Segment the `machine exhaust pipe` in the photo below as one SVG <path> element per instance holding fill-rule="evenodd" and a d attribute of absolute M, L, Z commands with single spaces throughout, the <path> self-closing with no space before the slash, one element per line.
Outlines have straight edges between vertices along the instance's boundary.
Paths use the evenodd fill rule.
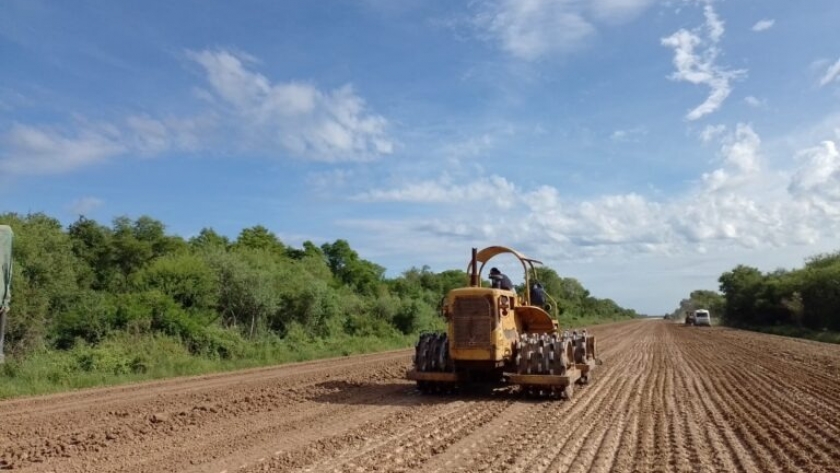
<path fill-rule="evenodd" d="M 479 278 L 477 266 L 477 248 L 472 248 L 471 256 L 470 273 L 470 286 L 474 287 L 478 287 L 478 278 Z"/>

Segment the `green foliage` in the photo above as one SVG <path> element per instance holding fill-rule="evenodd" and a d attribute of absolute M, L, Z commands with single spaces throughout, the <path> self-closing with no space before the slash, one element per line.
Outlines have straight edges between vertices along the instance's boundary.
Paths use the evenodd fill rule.
<path fill-rule="evenodd" d="M 107 337 L 110 333 L 121 328 L 118 322 L 119 314 L 114 296 L 106 293 L 91 291 L 87 291 L 78 295 L 69 310 L 58 313 L 50 327 L 52 334 L 53 345 L 60 349 L 69 349 L 78 341 L 94 344 L 98 343 Z"/>
<path fill-rule="evenodd" d="M 357 253 L 351 249 L 349 243 L 345 240 L 340 239 L 331 244 L 327 243 L 323 244 L 321 248 L 327 260 L 328 265 L 333 274 L 338 280 L 362 293 L 369 295 L 375 294 L 379 285 L 383 282 L 384 268 L 371 262 L 361 259 Z"/>
<path fill-rule="evenodd" d="M 139 291 L 158 290 L 169 296 L 184 308 L 211 309 L 216 306 L 218 295 L 216 291 L 218 286 L 217 275 L 210 266 L 205 258 L 195 254 L 185 253 L 176 253 L 163 256 L 155 260 L 146 267 L 134 274 L 132 280 L 134 288 Z"/>
<path fill-rule="evenodd" d="M 691 301 L 700 300 L 715 312 L 722 314 L 723 321 L 729 325 L 767 330 L 771 327 L 780 327 L 779 332 L 804 334 L 808 338 L 821 338 L 808 334 L 840 331 L 840 252 L 820 254 L 808 259 L 803 268 L 791 270 L 780 269 L 764 274 L 756 268 L 740 265 L 721 275 L 718 280 L 722 298 L 715 293 L 704 299 L 705 293 L 699 290 L 692 293 Z"/>
<path fill-rule="evenodd" d="M 116 380 L 141 379 L 368 351 L 411 345 L 420 331 L 445 328 L 439 311 L 442 298 L 451 290 L 469 283 L 464 270 L 432 271 L 427 266 L 409 269 L 396 278 L 385 278 L 385 268 L 362 258 L 345 239 L 319 245 L 307 240 L 300 249 L 285 245 L 263 225 L 243 229 L 234 242 L 207 227 L 188 241 L 167 233 L 164 224 L 148 216 L 115 218 L 108 227 L 82 216 L 64 229 L 59 221 L 42 214 L 0 214 L 0 223 L 12 225 L 15 235 L 12 313 L 8 320 L 6 343 L 7 363 L 0 368 L 0 396 L 93 385 Z M 561 299 L 567 327 L 629 315 L 609 299 L 595 299 L 576 281 L 544 268 L 541 277 Z"/>
<path fill-rule="evenodd" d="M 705 309 L 710 311 L 714 321 L 719 318 L 725 316 L 725 308 L 726 306 L 724 296 L 718 292 L 707 290 L 696 290 L 691 292 L 689 298 L 681 300 L 679 308 L 669 315 L 671 319 L 682 319 L 685 315 L 698 309 Z"/>
<path fill-rule="evenodd" d="M 37 213 L 24 216 L 13 214 L 0 214 L 0 222 L 11 225 L 15 232 L 14 263 L 12 276 L 13 316 L 8 317 L 6 337 L 7 350 L 13 355 L 45 347 L 47 334 L 56 314 L 68 309 L 79 288 L 80 270 L 82 266 L 72 251 L 72 244 L 67 234 L 63 232 L 60 222 L 43 214 Z"/>
<path fill-rule="evenodd" d="M 262 250 L 279 255 L 284 253 L 285 247 L 275 234 L 262 225 L 258 225 L 253 227 L 243 229 L 240 233 L 234 246 L 235 248 L 240 249 Z"/>
<path fill-rule="evenodd" d="M 241 249 L 234 252 L 213 252 L 205 255 L 209 264 L 217 274 L 217 312 L 224 326 L 233 328 L 253 338 L 259 328 L 266 324 L 273 315 L 277 313 L 280 307 L 280 301 L 276 290 L 281 287 L 283 274 L 271 254 L 264 250 Z"/>
<path fill-rule="evenodd" d="M 836 259 L 829 264 L 822 264 L 815 266 L 806 267 L 801 278 L 801 284 L 798 289 L 803 307 L 801 322 L 805 327 L 818 330 L 825 329 L 836 331 L 840 331 L 840 260 Z"/>
<path fill-rule="evenodd" d="M 190 239 L 188 243 L 191 248 L 197 250 L 209 250 L 207 249 L 223 250 L 227 249 L 231 244 L 228 238 L 222 235 L 220 235 L 211 228 L 203 228 L 198 235 Z"/>
<path fill-rule="evenodd" d="M 636 317 L 635 311 L 622 308 L 611 299 L 601 299 L 593 297 L 590 293 L 577 279 L 568 277 L 561 277 L 557 272 L 550 268 L 542 266 L 536 268 L 536 278 L 542 285 L 549 298 L 549 302 L 557 305 L 557 313 L 561 322 L 567 324 L 575 324 L 577 320 L 597 320 L 601 319 L 608 320 L 618 320 Z"/>
<path fill-rule="evenodd" d="M 85 263 L 80 270 L 90 278 L 88 285 L 95 290 L 104 290 L 108 288 L 116 275 L 115 269 L 112 263 L 114 257 L 112 240 L 113 235 L 110 229 L 84 217 L 81 218 L 69 226 L 67 232 L 71 241 L 73 252 L 79 260 Z"/>

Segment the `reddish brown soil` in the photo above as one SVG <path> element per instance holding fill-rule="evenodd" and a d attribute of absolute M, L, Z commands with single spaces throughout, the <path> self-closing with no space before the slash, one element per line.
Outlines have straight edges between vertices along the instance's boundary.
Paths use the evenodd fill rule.
<path fill-rule="evenodd" d="M 411 471 L 578 472 L 671 471 L 840 472 L 840 347 L 721 328 L 688 327 L 659 320 L 627 322 L 594 328 L 603 361 L 589 386 L 577 388 L 571 401 L 525 399 L 508 392 L 423 396 L 401 377 L 410 362 L 411 351 L 351 357 L 263 369 L 0 402 L 0 468 L 18 471 L 101 472 Z"/>

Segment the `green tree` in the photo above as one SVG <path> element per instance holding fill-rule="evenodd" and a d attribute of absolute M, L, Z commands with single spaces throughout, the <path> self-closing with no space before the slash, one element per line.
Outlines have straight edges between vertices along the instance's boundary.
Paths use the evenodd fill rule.
<path fill-rule="evenodd" d="M 739 265 L 731 271 L 723 274 L 719 277 L 720 288 L 726 302 L 726 308 L 724 314 L 725 321 L 736 323 L 740 322 L 751 323 L 757 323 L 758 317 L 757 303 L 764 279 L 762 273 L 756 268 L 743 265 Z"/>
<path fill-rule="evenodd" d="M 197 255 L 185 253 L 177 253 L 158 258 L 133 276 L 133 285 L 141 292 L 153 290 L 157 290 L 169 296 L 184 309 L 199 309 L 206 310 L 215 309 L 218 297 L 218 287 L 217 274 L 204 259 Z"/>
<path fill-rule="evenodd" d="M 237 248 L 243 248 L 268 251 L 277 255 L 283 255 L 285 252 L 285 247 L 275 234 L 262 225 L 257 225 L 252 227 L 243 229 L 240 233 L 234 245 Z"/>
<path fill-rule="evenodd" d="M 211 228 L 206 227 L 201 229 L 198 235 L 191 238 L 188 243 L 191 248 L 199 250 L 204 249 L 227 249 L 231 244 L 228 238 L 219 234 Z"/>
<path fill-rule="evenodd" d="M 385 268 L 360 258 L 357 252 L 352 249 L 346 240 L 340 239 L 331 244 L 327 243 L 323 244 L 321 248 L 327 260 L 327 264 L 335 277 L 343 283 L 365 294 L 375 294 L 383 279 Z"/>
<path fill-rule="evenodd" d="M 107 227 L 99 224 L 96 221 L 81 217 L 69 226 L 67 232 L 72 244 L 73 252 L 81 261 L 85 262 L 90 273 L 90 281 L 85 285 L 97 290 L 104 290 L 108 288 L 117 273 L 111 230 Z"/>
<path fill-rule="evenodd" d="M 42 213 L 36 213 L 23 216 L 16 214 L 0 214 L 0 222 L 11 225 L 15 232 L 15 240 L 13 278 L 15 302 L 13 316 L 8 318 L 6 340 L 9 353 L 22 353 L 45 346 L 50 325 L 56 316 L 71 307 L 78 294 L 79 270 L 85 267 L 74 254 L 72 243 L 59 221 Z"/>

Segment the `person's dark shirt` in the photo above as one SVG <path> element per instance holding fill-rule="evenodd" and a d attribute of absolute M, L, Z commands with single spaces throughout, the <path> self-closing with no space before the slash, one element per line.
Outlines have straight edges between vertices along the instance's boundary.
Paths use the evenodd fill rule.
<path fill-rule="evenodd" d="M 492 288 L 498 288 L 506 290 L 513 290 L 513 286 L 511 281 L 505 274 L 502 273 L 498 274 L 490 275 L 492 283 Z"/>
<path fill-rule="evenodd" d="M 546 302 L 545 297 L 544 291 L 539 285 L 535 284 L 531 286 L 530 299 L 531 305 L 536 306 L 544 306 Z"/>

